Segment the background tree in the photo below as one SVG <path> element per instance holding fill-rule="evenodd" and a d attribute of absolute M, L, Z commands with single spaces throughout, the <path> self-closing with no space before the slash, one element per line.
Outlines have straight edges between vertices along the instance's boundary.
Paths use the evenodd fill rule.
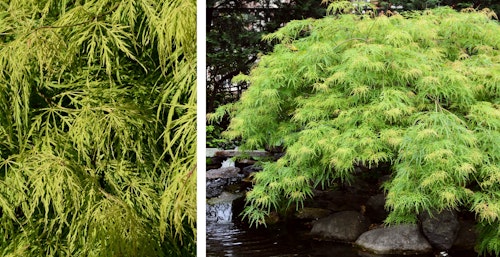
<path fill-rule="evenodd" d="M 254 175 L 254 188 L 247 195 L 247 206 L 243 214 L 255 225 L 263 224 L 271 210 L 281 210 L 291 206 L 300 206 L 306 198 L 311 196 L 315 187 L 328 187 L 334 183 L 348 183 L 353 180 L 355 166 L 377 167 L 380 163 L 391 163 L 392 178 L 384 185 L 387 195 L 387 208 L 391 211 L 386 223 L 415 223 L 417 215 L 423 212 L 465 208 L 475 213 L 481 231 L 479 251 L 500 254 L 500 190 L 499 186 L 500 128 L 500 27 L 492 11 L 476 12 L 470 8 L 459 14 L 448 7 L 428 11 L 373 18 L 368 15 L 332 15 L 322 19 L 293 21 L 264 39 L 279 41 L 271 54 L 263 56 L 248 77 L 239 76 L 251 85 L 237 104 L 220 107 L 212 118 L 220 118 L 227 110 L 232 116 L 231 123 L 226 135 L 230 138 L 242 137 L 242 148 L 251 149 L 267 146 L 284 146 L 287 154 L 276 162 L 263 164 L 264 170 Z M 328 9 L 331 13 L 351 12 L 352 7 L 348 1 L 331 3 Z"/>
<path fill-rule="evenodd" d="M 195 78 L 196 52 L 196 8 L 194 0 L 145 1 L 90 0 L 68 1 L 36 0 L 20 0 L 0 2 L 0 235 L 0 252 L 2 256 L 178 256 L 195 255 L 196 177 L 195 165 L 196 120 Z"/>
<path fill-rule="evenodd" d="M 389 9 L 392 5 L 396 6 L 401 5 L 404 10 L 423 10 L 427 8 L 434 8 L 440 6 L 449 6 L 455 9 L 460 10 L 464 8 L 474 8 L 478 9 L 489 8 L 496 12 L 498 14 L 500 11 L 500 5 L 498 1 L 492 0 L 436 0 L 405 0 L 385 1 L 383 0 L 379 2 L 379 4 Z"/>
<path fill-rule="evenodd" d="M 260 54 L 268 52 L 272 49 L 272 44 L 261 40 L 263 35 L 274 31 L 289 21 L 295 19 L 303 19 L 311 17 L 323 17 L 326 7 L 316 0 L 298 1 L 280 1 L 276 0 L 256 1 L 222 1 L 208 0 L 206 16 L 207 32 L 207 112 L 213 112 L 218 106 L 238 100 L 242 92 L 246 87 L 245 83 L 235 84 L 231 83 L 232 78 L 240 73 L 248 74 L 249 70 L 256 62 Z M 226 118 L 222 123 L 214 126 L 208 126 L 209 130 L 207 141 L 212 143 L 213 136 L 218 137 L 220 132 L 226 128 L 228 123 Z"/>

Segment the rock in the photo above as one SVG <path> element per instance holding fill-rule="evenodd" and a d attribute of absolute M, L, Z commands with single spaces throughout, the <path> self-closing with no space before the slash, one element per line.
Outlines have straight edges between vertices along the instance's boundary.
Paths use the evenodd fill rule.
<path fill-rule="evenodd" d="M 268 225 L 274 225 L 281 221 L 279 214 L 277 212 L 271 211 L 265 218 L 265 223 Z"/>
<path fill-rule="evenodd" d="M 222 149 L 214 148 L 207 147 L 205 150 L 205 156 L 208 157 L 212 157 L 216 156 L 216 152 L 221 151 L 222 151 Z"/>
<path fill-rule="evenodd" d="M 365 250 L 377 254 L 423 254 L 432 252 L 432 247 L 422 234 L 421 234 L 417 225 L 409 224 L 399 225 L 371 230 L 364 233 L 356 240 L 355 244 Z"/>
<path fill-rule="evenodd" d="M 295 213 L 294 216 L 299 219 L 304 219 L 315 220 L 323 218 L 327 216 L 331 213 L 330 211 L 326 209 L 318 208 L 304 207 Z"/>
<path fill-rule="evenodd" d="M 242 193 L 237 193 L 223 192 L 217 197 L 208 199 L 206 204 L 213 205 L 221 203 L 231 203 L 236 200 L 244 197 L 244 194 Z"/>
<path fill-rule="evenodd" d="M 206 162 L 207 169 L 216 169 L 221 167 L 222 163 L 225 159 L 226 158 L 220 157 L 207 157 Z"/>
<path fill-rule="evenodd" d="M 227 178 L 231 179 L 232 178 L 241 178 L 240 169 L 236 167 L 222 167 L 224 168 L 214 169 L 208 170 L 206 173 L 206 178 L 209 179 Z"/>
<path fill-rule="evenodd" d="M 388 213 L 385 209 L 385 203 L 386 199 L 384 194 L 376 194 L 378 195 L 371 196 L 368 200 L 365 205 L 366 207 L 366 216 L 369 217 L 372 222 L 380 223 L 385 220 L 388 214 Z"/>
<path fill-rule="evenodd" d="M 218 150 L 214 151 L 214 156 L 227 157 L 232 157 L 239 156 L 243 155 L 251 157 L 267 157 L 271 156 L 271 154 L 267 152 L 262 150 L 244 151 L 240 151 L 236 149 L 232 150 Z"/>
<path fill-rule="evenodd" d="M 256 163 L 257 163 L 257 161 L 252 159 L 243 159 L 239 160 L 236 160 L 236 165 L 239 166 L 243 166 L 252 165 Z"/>
<path fill-rule="evenodd" d="M 311 231 L 311 235 L 320 237 L 320 239 L 351 242 L 356 240 L 360 235 L 368 229 L 369 222 L 363 215 L 358 212 L 354 211 L 345 211 L 341 212 L 335 213 L 327 217 L 321 219 L 314 223 L 313 227 Z"/>
<path fill-rule="evenodd" d="M 451 248 L 457 236 L 460 227 L 457 216 L 456 211 L 446 210 L 439 213 L 431 213 L 425 212 L 419 215 L 420 220 L 423 233 L 429 242 L 432 246 L 439 250 L 447 250 Z"/>
<path fill-rule="evenodd" d="M 453 244 L 453 249 L 462 250 L 473 250 L 477 242 L 478 235 L 478 231 L 476 229 L 476 225 L 474 221 L 470 220 L 465 220 L 463 221 L 459 221 L 460 225 L 460 230 L 459 228 L 458 234 Z"/>
<path fill-rule="evenodd" d="M 256 172 L 262 171 L 264 169 L 259 165 L 254 164 L 249 166 L 244 167 L 242 171 L 245 176 L 248 176 L 253 173 Z"/>
<path fill-rule="evenodd" d="M 207 170 L 206 175 L 206 197 L 209 198 L 215 197 L 221 194 L 225 187 L 232 184 L 239 182 L 244 176 L 243 174 L 239 174 L 240 169 L 236 167 L 225 167 L 223 168 Z"/>
<path fill-rule="evenodd" d="M 227 184 L 227 179 L 207 179 L 206 184 L 206 197 L 209 198 L 217 197 L 218 196 L 223 192 L 224 188 Z"/>

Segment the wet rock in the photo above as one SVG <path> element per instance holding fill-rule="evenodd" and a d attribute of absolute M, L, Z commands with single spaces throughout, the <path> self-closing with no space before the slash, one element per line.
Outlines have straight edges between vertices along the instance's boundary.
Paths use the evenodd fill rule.
<path fill-rule="evenodd" d="M 209 198 L 217 197 L 218 196 L 223 192 L 224 188 L 227 184 L 227 180 L 225 179 L 207 179 L 206 184 L 206 197 Z"/>
<path fill-rule="evenodd" d="M 430 214 L 427 212 L 422 213 L 419 217 L 421 223 L 422 231 L 425 236 L 429 242 L 432 246 L 439 250 L 447 250 L 451 248 L 457 236 L 458 231 L 460 227 L 457 217 L 456 211 L 446 210 L 439 213 L 435 212 Z"/>
<path fill-rule="evenodd" d="M 386 199 L 384 194 L 376 194 L 378 195 L 371 196 L 366 203 L 366 216 L 369 217 L 372 222 L 380 223 L 385 220 L 388 214 L 388 213 L 385 209 L 385 203 Z"/>
<path fill-rule="evenodd" d="M 217 197 L 208 199 L 207 202 L 209 205 L 213 205 L 221 203 L 231 203 L 238 199 L 245 197 L 243 193 L 237 193 L 223 192 Z"/>
<path fill-rule="evenodd" d="M 361 234 L 367 230 L 369 225 L 369 221 L 361 213 L 354 211 L 345 211 L 341 212 L 335 213 L 327 217 L 321 219 L 315 222 L 311 231 L 311 235 L 315 236 L 320 239 L 351 242 L 356 240 Z"/>
<path fill-rule="evenodd" d="M 462 250 L 473 250 L 477 242 L 478 235 L 478 231 L 476 229 L 476 225 L 474 221 L 470 220 L 466 220 L 462 221 L 460 219 L 459 224 L 460 222 L 460 228 L 458 232 L 458 234 L 453 244 L 453 248 L 455 249 Z"/>
<path fill-rule="evenodd" d="M 244 166 L 251 165 L 255 164 L 257 161 L 252 159 L 241 159 L 236 161 L 236 165 Z"/>
<path fill-rule="evenodd" d="M 248 176 L 253 173 L 256 172 L 262 171 L 263 169 L 260 165 L 252 164 L 254 165 L 247 166 L 242 169 L 243 174 L 246 176 Z"/>
<path fill-rule="evenodd" d="M 432 247 L 422 234 L 421 234 L 417 225 L 406 224 L 408 225 L 399 225 L 388 227 L 371 230 L 364 233 L 356 240 L 355 244 L 365 250 L 377 254 L 423 254 L 432 252 Z"/>
<path fill-rule="evenodd" d="M 299 219 L 314 220 L 320 219 L 325 217 L 331 214 L 330 210 L 319 208 L 304 207 L 295 213 L 294 216 Z"/>
<path fill-rule="evenodd" d="M 206 173 L 206 197 L 209 198 L 215 197 L 221 194 L 225 187 L 227 186 L 241 181 L 244 176 L 243 174 L 239 174 L 240 169 L 236 167 L 223 167 L 223 168 L 208 170 Z"/>

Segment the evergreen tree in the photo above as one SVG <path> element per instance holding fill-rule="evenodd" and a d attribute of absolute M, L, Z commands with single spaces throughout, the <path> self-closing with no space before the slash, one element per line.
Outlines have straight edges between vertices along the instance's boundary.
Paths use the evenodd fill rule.
<path fill-rule="evenodd" d="M 196 72 L 196 2 L 192 0 L 140 0 L 88 0 L 66 1 L 40 0 L 7 0 L 0 3 L 0 256 L 194 256 L 195 244 L 196 190 L 195 154 L 196 150 Z"/>
<path fill-rule="evenodd" d="M 279 42 L 272 53 L 264 56 L 248 76 L 240 76 L 235 79 L 251 84 L 238 103 L 218 108 L 209 118 L 216 120 L 229 111 L 232 118 L 226 135 L 230 138 L 242 138 L 245 150 L 268 146 L 283 146 L 287 153 L 275 163 L 263 163 L 264 170 L 254 175 L 254 187 L 247 195 L 247 206 L 243 214 L 255 225 L 264 224 L 271 210 L 279 210 L 292 206 L 300 207 L 304 200 L 312 195 L 316 186 L 326 187 L 338 182 L 348 183 L 353 180 L 355 166 L 375 167 L 382 163 L 391 163 L 392 178 L 384 186 L 387 196 L 386 207 L 391 211 L 386 223 L 416 223 L 417 215 L 422 212 L 466 208 L 475 213 L 480 227 L 481 235 L 478 247 L 480 251 L 500 254 L 500 70 L 500 27 L 493 12 L 467 9 L 459 13 L 447 7 L 401 15 L 379 16 L 369 12 L 365 15 L 337 14 L 353 12 L 352 5 L 346 1 L 338 1 L 329 5 L 328 12 L 334 14 L 324 18 L 293 21 L 277 31 L 266 36 L 266 40 Z"/>

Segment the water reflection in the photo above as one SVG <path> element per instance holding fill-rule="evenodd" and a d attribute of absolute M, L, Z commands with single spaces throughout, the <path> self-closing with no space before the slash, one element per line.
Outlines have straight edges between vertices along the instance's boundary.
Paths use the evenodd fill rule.
<path fill-rule="evenodd" d="M 324 244 L 327 248 L 322 247 L 320 243 L 304 239 L 303 232 L 298 227 L 292 228 L 282 227 L 274 228 L 271 230 L 263 228 L 255 229 L 251 229 L 239 220 L 237 216 L 233 217 L 233 208 L 231 203 L 223 202 L 219 202 L 214 204 L 207 204 L 207 256 L 214 256 L 241 257 L 250 256 L 254 257 L 263 256 L 331 256 L 358 257 L 350 245 L 328 243 Z"/>
<path fill-rule="evenodd" d="M 361 253 L 350 244 L 346 244 L 329 242 L 318 242 L 307 237 L 308 228 L 303 227 L 299 224 L 293 224 L 286 226 L 279 227 L 254 229 L 249 227 L 238 218 L 238 211 L 234 209 L 232 202 L 237 195 L 223 194 L 221 198 L 213 199 L 207 205 L 207 239 L 206 244 L 207 252 L 207 256 L 214 257 L 245 257 L 249 256 L 254 257 L 263 257 L 276 256 L 283 257 L 294 256 L 317 257 L 356 257 L 363 256 L 368 257 L 376 256 L 366 253 Z M 478 255 L 470 252 L 462 252 L 460 253 L 452 253 L 448 257 L 471 257 Z M 435 257 L 430 253 L 429 255 L 413 255 L 413 257 Z M 403 257 L 396 255 L 391 255 L 391 257 Z"/>

